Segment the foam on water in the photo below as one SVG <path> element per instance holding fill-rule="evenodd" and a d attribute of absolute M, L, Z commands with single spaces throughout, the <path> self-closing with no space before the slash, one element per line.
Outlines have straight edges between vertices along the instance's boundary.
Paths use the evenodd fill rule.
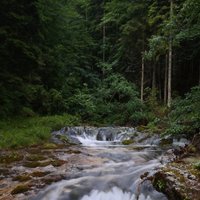
<path fill-rule="evenodd" d="M 83 146 L 94 146 L 92 147 L 99 146 L 110 146 L 115 144 L 121 142 L 121 137 L 125 134 L 123 133 L 122 133 L 118 136 L 115 137 L 113 141 L 108 141 L 104 140 L 102 141 L 98 141 L 97 138 L 96 140 L 97 136 L 96 134 L 92 135 L 89 135 L 84 132 L 82 135 L 79 135 L 75 137 L 80 141 Z"/>
<path fill-rule="evenodd" d="M 106 192 L 103 191 L 93 190 L 92 191 L 89 195 L 86 195 L 80 199 L 83 200 L 153 200 L 148 196 L 146 197 L 142 194 L 139 195 L 139 199 L 135 194 L 131 194 L 130 192 L 125 192 L 121 190 L 121 189 L 117 187 L 113 187 L 110 191 Z"/>

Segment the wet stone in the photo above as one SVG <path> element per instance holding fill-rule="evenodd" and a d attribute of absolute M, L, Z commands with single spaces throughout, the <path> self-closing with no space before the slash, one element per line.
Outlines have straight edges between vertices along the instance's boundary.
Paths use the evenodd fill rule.
<path fill-rule="evenodd" d="M 26 159 L 28 161 L 41 161 L 46 159 L 46 157 L 42 155 L 38 154 L 31 154 L 27 156 Z"/>
<path fill-rule="evenodd" d="M 124 145 L 129 145 L 134 143 L 135 141 L 131 139 L 127 140 L 123 140 L 122 143 Z"/>
<path fill-rule="evenodd" d="M 19 161 L 23 160 L 23 155 L 19 154 L 16 152 L 17 153 L 11 152 L 13 153 L 10 153 L 6 155 L 0 155 L 0 163 L 3 164 L 1 163 L 6 164 L 10 164 L 10 163 Z"/>
<path fill-rule="evenodd" d="M 48 172 L 36 171 L 34 172 L 32 172 L 31 175 L 33 177 L 43 177 L 49 174 L 50 173 L 52 173 L 47 171 Z"/>
<path fill-rule="evenodd" d="M 19 185 L 13 189 L 11 193 L 13 195 L 26 192 L 27 191 L 31 189 L 29 185 Z"/>
<path fill-rule="evenodd" d="M 54 182 L 57 182 L 63 180 L 65 177 L 62 175 L 53 175 L 51 176 L 50 176 L 46 178 L 42 179 L 42 183 L 43 182 L 46 184 L 50 184 Z"/>
<path fill-rule="evenodd" d="M 23 175 L 19 175 L 13 178 L 13 181 L 25 182 L 26 181 L 31 180 L 31 178 L 29 174 L 21 174 Z"/>
<path fill-rule="evenodd" d="M 0 189 L 7 187 L 7 184 L 3 183 L 5 184 L 0 184 Z"/>

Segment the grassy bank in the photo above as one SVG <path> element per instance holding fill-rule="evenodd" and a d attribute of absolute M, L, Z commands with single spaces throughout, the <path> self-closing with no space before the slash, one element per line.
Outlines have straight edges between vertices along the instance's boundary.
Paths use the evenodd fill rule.
<path fill-rule="evenodd" d="M 40 116 L 25 119 L 23 118 L 12 119 L 6 120 L 1 120 L 0 123 L 0 149 L 11 148 L 16 148 L 29 146 L 31 145 L 43 143 L 48 141 L 49 140 L 51 131 L 55 130 L 59 130 L 61 128 L 65 126 L 76 125 L 80 122 L 80 118 L 69 115 L 54 115 L 56 116 L 52 116 L 38 117 Z"/>

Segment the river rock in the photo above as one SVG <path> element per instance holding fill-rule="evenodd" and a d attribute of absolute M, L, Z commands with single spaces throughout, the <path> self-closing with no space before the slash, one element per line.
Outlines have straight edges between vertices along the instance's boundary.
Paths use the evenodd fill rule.
<path fill-rule="evenodd" d="M 100 141 L 113 141 L 114 139 L 114 134 L 117 132 L 113 129 L 108 129 L 110 128 L 106 129 L 100 129 L 97 135 L 96 139 Z"/>

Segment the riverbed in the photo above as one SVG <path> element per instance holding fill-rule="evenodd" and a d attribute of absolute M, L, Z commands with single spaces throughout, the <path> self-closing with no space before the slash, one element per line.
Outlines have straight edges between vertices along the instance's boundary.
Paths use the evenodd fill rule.
<path fill-rule="evenodd" d="M 101 131 L 102 139 L 97 140 L 98 136 L 99 130 L 92 132 L 90 128 L 90 133 L 86 132 L 78 132 L 71 134 L 82 143 L 78 145 L 73 145 L 53 144 L 40 147 L 32 147 L 25 150 L 18 150 L 17 155 L 22 154 L 22 158 L 9 163 L 1 163 L 2 176 L 0 183 L 0 199 L 18 199 L 22 200 L 26 199 L 41 200 L 159 200 L 167 200 L 165 195 L 156 191 L 149 180 L 143 178 L 146 176 L 151 176 L 156 170 L 162 166 L 162 157 L 164 150 L 158 145 L 156 145 L 155 139 L 150 139 L 144 134 L 137 133 L 132 129 L 119 129 L 121 130 L 112 129 L 113 137 L 108 136 L 109 131 Z M 135 134 L 135 142 L 127 146 L 122 144 L 122 139 L 129 139 Z M 16 188 L 22 186 L 28 186 L 23 190 L 18 192 Z M 26 177 L 23 181 L 23 176 Z"/>

